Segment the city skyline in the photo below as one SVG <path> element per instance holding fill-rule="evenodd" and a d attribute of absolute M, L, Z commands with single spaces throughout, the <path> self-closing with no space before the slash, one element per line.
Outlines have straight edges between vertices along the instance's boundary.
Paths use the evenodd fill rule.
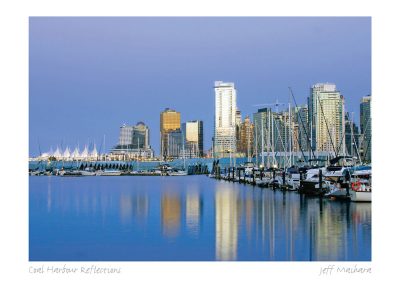
<path fill-rule="evenodd" d="M 166 107 L 171 107 L 182 113 L 182 121 L 197 119 L 204 121 L 204 150 L 210 149 L 213 132 L 213 81 L 220 79 L 234 82 L 238 93 L 237 102 L 243 116 L 250 115 L 257 111 L 253 104 L 276 101 L 287 102 L 290 95 L 288 86 L 292 87 L 299 105 L 306 103 L 311 85 L 322 82 L 334 82 L 344 97 L 346 110 L 359 116 L 359 105 L 361 98 L 371 93 L 371 19 L 367 17 L 331 17 L 316 18 L 300 17 L 188 18 L 147 17 L 143 18 L 84 18 L 32 17 L 30 21 L 30 134 L 29 155 L 39 155 L 39 146 L 43 152 L 60 145 L 74 148 L 79 142 L 82 148 L 88 139 L 96 143 L 98 150 L 105 134 L 107 152 L 118 143 L 118 128 L 124 123 L 143 121 L 150 127 L 153 150 L 159 153 L 158 118 L 159 112 Z"/>

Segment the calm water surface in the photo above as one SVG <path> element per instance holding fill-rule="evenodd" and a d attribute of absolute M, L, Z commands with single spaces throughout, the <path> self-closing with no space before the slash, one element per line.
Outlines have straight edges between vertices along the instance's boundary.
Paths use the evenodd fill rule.
<path fill-rule="evenodd" d="M 29 213 L 29 252 L 31 261 L 124 261 L 167 260 L 185 261 L 241 260 L 276 261 L 371 261 L 371 203 L 336 202 L 317 198 L 306 198 L 294 192 L 285 193 L 268 189 L 210 179 L 204 176 L 170 177 L 32 177 L 28 180 L 30 184 Z"/>

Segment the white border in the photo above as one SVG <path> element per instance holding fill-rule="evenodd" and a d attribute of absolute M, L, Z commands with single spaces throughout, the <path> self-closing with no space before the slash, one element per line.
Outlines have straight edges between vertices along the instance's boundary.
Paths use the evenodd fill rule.
<path fill-rule="evenodd" d="M 225 1 L 145 1 L 138 2 L 124 1 L 11 1 L 6 5 L 2 1 L 0 23 L 1 51 L 0 55 L 1 135 L 2 164 L 0 168 L 0 176 L 2 180 L 1 219 L 1 283 L 9 287 L 36 288 L 69 288 L 73 286 L 84 287 L 145 288 L 149 287 L 200 288 L 207 286 L 226 288 L 231 286 L 246 287 L 289 286 L 319 288 L 358 287 L 378 285 L 396 275 L 394 260 L 399 238 L 390 233 L 398 229 L 396 210 L 398 195 L 396 182 L 389 182 L 391 169 L 396 165 L 397 157 L 388 158 L 386 152 L 390 150 L 396 153 L 397 130 L 393 125 L 397 120 L 398 101 L 397 76 L 399 46 L 395 27 L 399 26 L 396 6 L 384 4 L 374 6 L 367 1 L 280 1 L 272 4 L 265 1 L 245 1 L 241 2 Z M 234 262 L 228 263 L 210 262 L 163 262 L 111 263 L 110 266 L 122 266 L 124 274 L 116 276 L 74 276 L 29 274 L 28 249 L 28 185 L 26 172 L 28 152 L 28 16 L 55 16 L 237 16 L 373 16 L 373 93 L 373 151 L 374 189 L 377 193 L 373 205 L 373 249 L 372 276 L 337 275 L 330 277 L 318 277 L 320 267 L 331 263 L 277 262 Z M 83 264 L 73 262 L 68 265 L 79 266 Z M 349 266 L 354 263 L 344 263 Z"/>

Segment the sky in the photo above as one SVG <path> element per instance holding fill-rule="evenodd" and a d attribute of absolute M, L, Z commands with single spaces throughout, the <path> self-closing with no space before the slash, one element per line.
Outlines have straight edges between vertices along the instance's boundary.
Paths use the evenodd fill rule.
<path fill-rule="evenodd" d="M 354 113 L 354 119 L 359 124 L 359 105 L 361 97 L 371 94 L 371 17 L 147 17 L 31 17 L 29 23 L 29 156 L 36 156 L 51 149 L 80 146 L 96 144 L 98 150 L 107 151 L 118 143 L 119 129 L 122 124 L 133 125 L 142 120 L 150 129 L 150 145 L 159 155 L 159 134 L 160 112 L 168 107 L 181 112 L 181 121 L 202 120 L 204 124 L 204 148 L 210 149 L 214 119 L 214 81 L 234 82 L 237 90 L 237 105 L 243 117 L 255 113 L 260 103 L 289 102 L 290 94 L 288 87 L 292 88 L 297 104 L 305 104 L 311 85 L 322 82 L 334 83 L 344 97 L 346 110 Z"/>

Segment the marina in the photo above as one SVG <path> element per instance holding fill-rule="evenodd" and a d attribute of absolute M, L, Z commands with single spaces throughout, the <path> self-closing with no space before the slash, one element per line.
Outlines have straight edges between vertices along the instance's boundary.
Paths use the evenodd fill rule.
<path fill-rule="evenodd" d="M 214 179 L 261 187 L 268 187 L 285 191 L 294 191 L 304 195 L 325 197 L 335 200 L 347 200 L 365 202 L 372 202 L 372 171 L 370 165 L 359 165 L 353 157 L 340 156 L 330 160 L 328 165 L 320 165 L 328 160 L 321 159 L 308 161 L 309 165 L 297 166 L 292 166 L 285 168 L 270 167 L 265 169 L 263 165 L 257 165 L 245 158 L 234 159 L 236 166 L 232 166 L 233 160 L 228 158 L 216 160 L 210 159 L 193 159 L 187 166 L 180 159 L 170 163 L 153 162 L 79 162 L 30 163 L 29 175 L 36 176 L 61 176 L 65 177 L 82 176 L 173 176 L 206 175 Z"/>

